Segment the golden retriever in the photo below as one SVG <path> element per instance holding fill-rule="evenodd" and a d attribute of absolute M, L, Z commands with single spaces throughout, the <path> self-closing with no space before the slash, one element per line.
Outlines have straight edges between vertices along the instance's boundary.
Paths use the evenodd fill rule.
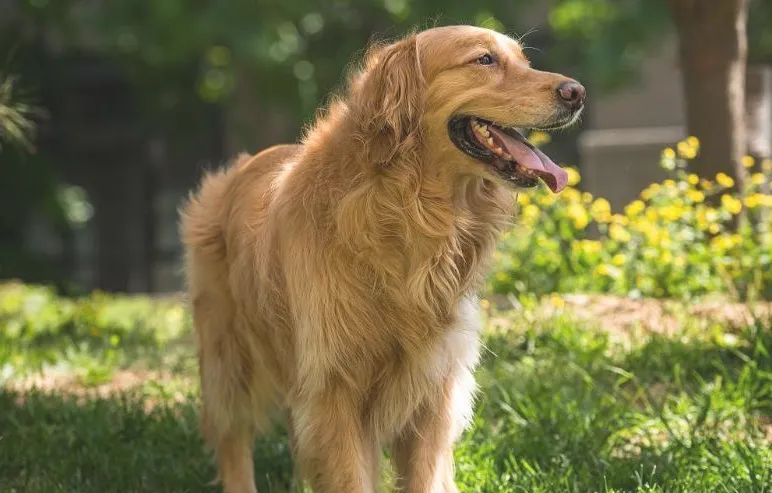
<path fill-rule="evenodd" d="M 231 167 L 206 175 L 199 188 L 181 209 L 181 234 L 186 250 L 187 276 L 199 351 L 203 403 L 202 434 L 216 453 L 221 484 L 227 493 L 255 492 L 251 449 L 255 435 L 266 431 L 276 419 L 286 419 L 298 474 L 318 493 L 374 493 L 379 487 L 381 448 L 390 445 L 398 491 L 413 493 L 455 493 L 452 446 L 471 416 L 475 383 L 472 375 L 480 352 L 477 290 L 499 233 L 510 223 L 515 189 L 533 187 L 542 179 L 555 193 L 566 185 L 566 173 L 526 140 L 514 127 L 553 129 L 575 122 L 584 105 L 584 88 L 571 78 L 532 69 L 517 41 L 493 31 L 467 26 L 429 28 L 393 43 L 372 47 L 342 93 L 316 120 L 299 145 L 276 146 L 253 156 L 240 155 Z"/>

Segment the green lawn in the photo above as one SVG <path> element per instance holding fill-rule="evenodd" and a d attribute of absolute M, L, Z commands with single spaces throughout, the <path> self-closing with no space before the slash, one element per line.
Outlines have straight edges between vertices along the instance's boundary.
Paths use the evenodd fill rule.
<path fill-rule="evenodd" d="M 772 492 L 772 331 L 764 320 L 735 328 L 710 321 L 677 315 L 677 329 L 667 336 L 636 331 L 610 331 L 581 320 L 567 309 L 547 312 L 544 304 L 527 305 L 522 312 L 495 312 L 487 318 L 485 358 L 478 374 L 481 389 L 474 426 L 457 446 L 457 477 L 462 492 Z M 196 431 L 195 362 L 186 331 L 164 329 L 166 316 L 181 318 L 176 304 L 141 316 L 117 332 L 78 325 L 83 317 L 99 320 L 101 308 L 82 308 L 88 314 L 73 316 L 71 312 L 65 330 L 25 338 L 30 329 L 9 330 L 16 319 L 0 310 L 0 323 L 6 324 L 0 337 L 0 378 L 6 379 L 0 392 L 0 492 L 188 492 L 219 491 L 208 484 L 216 473 Z M 290 492 L 291 464 L 284 435 L 280 431 L 258 442 L 254 460 L 260 493 Z M 137 321 L 142 317 L 161 317 L 151 324 L 159 334 L 148 334 Z M 30 391 L 24 381 L 36 375 L 47 391 Z M 119 319 L 132 319 L 133 305 Z M 89 389 L 114 391 L 89 396 Z M 142 382 L 133 388 L 129 375 Z"/>

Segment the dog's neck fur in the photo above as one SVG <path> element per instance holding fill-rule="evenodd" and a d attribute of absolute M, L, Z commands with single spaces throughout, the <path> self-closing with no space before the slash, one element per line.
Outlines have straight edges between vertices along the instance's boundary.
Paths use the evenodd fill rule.
<path fill-rule="evenodd" d="M 379 169 L 368 168 L 361 158 L 365 150 L 361 145 L 352 145 L 352 140 L 358 142 L 348 109 L 343 103 L 332 107 L 326 117 L 320 119 L 303 141 L 309 156 L 318 156 L 313 160 L 302 160 L 310 173 L 334 174 L 341 190 L 317 192 L 316 203 L 321 214 L 313 222 L 319 226 L 333 228 L 335 245 L 348 256 L 372 270 L 378 281 L 400 285 L 406 297 L 417 306 L 430 307 L 436 317 L 451 317 L 458 301 L 479 286 L 499 234 L 509 223 L 513 206 L 513 193 L 503 186 L 476 176 L 451 176 L 447 162 L 433 162 L 422 149 L 413 155 L 396 154 L 386 167 Z"/>

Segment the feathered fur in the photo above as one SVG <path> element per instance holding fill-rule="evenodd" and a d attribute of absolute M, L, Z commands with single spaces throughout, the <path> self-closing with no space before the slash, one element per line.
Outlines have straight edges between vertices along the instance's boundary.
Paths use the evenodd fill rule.
<path fill-rule="evenodd" d="M 198 341 L 203 402 L 202 433 L 217 454 L 220 477 L 228 493 L 255 492 L 250 451 L 255 434 L 266 431 L 275 419 L 287 419 L 299 472 L 318 493 L 373 493 L 378 483 L 381 446 L 391 446 L 400 489 L 416 493 L 454 493 L 452 446 L 471 414 L 474 387 L 473 370 L 479 355 L 477 302 L 474 296 L 499 233 L 507 226 L 513 204 L 513 192 L 486 172 L 483 166 L 456 149 L 447 138 L 447 119 L 459 109 L 470 109 L 497 119 L 550 114 L 556 76 L 530 70 L 515 41 L 487 30 L 461 27 L 432 29 L 371 50 L 344 92 L 308 130 L 300 145 L 277 146 L 253 156 L 240 155 L 231 166 L 205 176 L 200 186 L 181 209 L 181 236 L 186 248 L 189 291 Z M 508 58 L 508 71 L 530 74 L 517 96 L 495 89 L 505 83 L 463 65 L 477 45 L 492 46 Z"/>

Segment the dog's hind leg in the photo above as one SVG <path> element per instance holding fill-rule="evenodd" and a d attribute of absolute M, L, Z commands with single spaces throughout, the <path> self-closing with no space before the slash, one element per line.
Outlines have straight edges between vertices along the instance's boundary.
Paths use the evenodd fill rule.
<path fill-rule="evenodd" d="M 207 444 L 216 452 L 219 476 L 225 493 L 255 493 L 252 448 L 256 433 L 268 431 L 273 403 L 268 383 L 257 377 L 256 367 L 260 349 L 255 344 L 251 337 L 248 325 L 240 317 L 223 291 L 215 293 L 209 291 L 194 300 L 194 321 L 199 341 L 199 356 L 203 411 L 201 418 L 201 430 Z"/>
<path fill-rule="evenodd" d="M 219 478 L 226 493 L 255 493 L 252 453 L 253 442 L 256 432 L 266 430 L 273 404 L 271 378 L 260 365 L 263 350 L 256 340 L 258 327 L 252 327 L 239 311 L 230 287 L 230 269 L 224 232 L 221 225 L 229 183 L 226 173 L 222 171 L 207 176 L 202 182 L 200 190 L 181 209 L 180 233 L 186 248 L 186 267 L 189 299 L 192 305 L 193 319 L 198 344 L 201 388 L 203 405 L 200 424 L 202 434 L 207 444 L 217 456 Z"/>

